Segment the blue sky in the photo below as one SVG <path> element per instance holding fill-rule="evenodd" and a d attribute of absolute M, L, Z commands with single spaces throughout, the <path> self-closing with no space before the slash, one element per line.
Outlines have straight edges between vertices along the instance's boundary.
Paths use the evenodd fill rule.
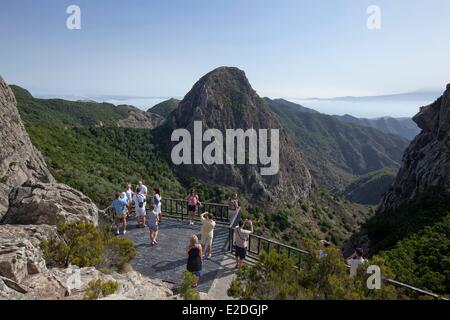
<path fill-rule="evenodd" d="M 450 0 L 409 1 L 375 0 L 310 1 L 292 0 L 194 0 L 138 1 L 74 0 L 68 1 L 32 0 L 2 1 L 0 15 L 0 73 L 8 82 L 22 85 L 36 94 L 111 95 L 182 97 L 202 75 L 216 67 L 224 65 L 236 66 L 245 70 L 254 88 L 261 96 L 296 98 L 316 96 L 323 97 L 354 95 L 374 95 L 427 89 L 442 90 L 450 80 L 450 67 L 449 58 Z M 66 7 L 71 4 L 80 5 L 82 14 L 82 29 L 70 31 L 66 27 Z M 366 28 L 367 7 L 373 3 L 382 9 L 381 30 L 370 30 Z"/>

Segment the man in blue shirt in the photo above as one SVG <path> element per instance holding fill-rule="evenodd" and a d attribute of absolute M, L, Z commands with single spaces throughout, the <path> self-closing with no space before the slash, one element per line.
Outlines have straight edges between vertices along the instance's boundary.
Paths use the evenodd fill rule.
<path fill-rule="evenodd" d="M 113 208 L 116 221 L 116 227 L 117 225 L 116 234 L 119 235 L 120 233 L 120 224 L 124 225 L 123 226 L 123 232 L 124 236 L 126 233 L 126 229 L 127 225 L 126 221 L 127 213 L 127 206 L 128 202 L 126 198 L 121 198 L 121 197 L 120 193 L 116 193 L 115 196 L 115 200 L 112 201 L 111 207 Z"/>

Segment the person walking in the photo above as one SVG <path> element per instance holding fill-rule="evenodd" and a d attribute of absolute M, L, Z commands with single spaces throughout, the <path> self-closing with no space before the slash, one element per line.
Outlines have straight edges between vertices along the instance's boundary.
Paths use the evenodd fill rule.
<path fill-rule="evenodd" d="M 250 236 L 253 232 L 253 224 L 251 220 L 246 220 L 244 221 L 240 220 L 239 225 L 235 228 L 234 237 L 234 244 L 235 252 L 236 264 L 235 268 L 240 269 L 244 260 L 245 260 L 247 254 L 248 240 Z M 245 228 L 247 225 L 249 228 L 247 231 Z"/>
<path fill-rule="evenodd" d="M 160 215 L 157 211 L 154 205 L 150 205 L 150 210 L 147 214 L 147 225 L 149 229 L 150 233 L 150 242 L 152 246 L 157 244 L 157 239 L 159 227 Z"/>
<path fill-rule="evenodd" d="M 146 207 L 146 198 L 142 193 L 140 187 L 138 187 L 135 194 L 133 198 L 133 200 L 135 207 L 136 218 L 138 223 L 138 228 L 140 228 L 145 227 Z"/>
<path fill-rule="evenodd" d="M 154 194 L 152 198 L 152 203 L 155 209 L 159 216 L 160 221 L 162 217 L 161 205 L 161 201 L 162 199 L 161 197 L 161 193 L 159 188 L 154 188 Z"/>
<path fill-rule="evenodd" d="M 216 224 L 213 215 L 207 212 L 203 212 L 200 216 L 201 221 L 202 223 L 201 232 L 201 236 L 202 248 L 205 258 L 211 258 L 212 254 L 212 246 L 214 235 L 214 231 Z"/>
<path fill-rule="evenodd" d="M 237 226 L 237 221 L 236 221 L 240 208 L 237 196 L 237 193 L 233 193 L 229 199 L 228 201 L 229 211 L 229 215 L 230 227 L 234 227 Z"/>
<path fill-rule="evenodd" d="M 121 194 L 117 192 L 115 195 L 115 199 L 112 202 L 111 207 L 113 207 L 116 224 L 116 234 L 119 235 L 120 233 L 120 225 L 124 226 L 123 227 L 123 232 L 124 236 L 126 233 L 127 221 L 126 223 L 127 211 L 126 207 L 127 203 L 126 199 L 121 198 Z"/>
<path fill-rule="evenodd" d="M 188 217 L 189 225 L 194 225 L 194 216 L 197 209 L 197 207 L 201 205 L 198 195 L 195 192 L 195 190 L 191 190 L 185 199 L 186 202 L 187 200 L 187 205 Z"/>
<path fill-rule="evenodd" d="M 199 243 L 197 235 L 192 235 L 190 239 L 189 245 L 185 248 L 185 254 L 188 258 L 187 265 L 187 270 L 193 274 L 196 278 L 196 279 L 192 286 L 197 288 L 198 282 L 202 274 L 202 247 Z"/>

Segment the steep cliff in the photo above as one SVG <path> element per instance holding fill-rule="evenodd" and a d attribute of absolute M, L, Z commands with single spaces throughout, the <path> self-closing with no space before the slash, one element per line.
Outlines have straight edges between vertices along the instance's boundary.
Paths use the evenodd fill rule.
<path fill-rule="evenodd" d="M 20 185 L 28 180 L 32 180 L 40 182 L 55 182 L 48 170 L 41 154 L 35 148 L 32 144 L 28 135 L 26 132 L 16 107 L 16 101 L 13 93 L 0 75 L 0 176 L 0 219 L 6 213 L 8 206 L 8 200 L 10 189 Z"/>
<path fill-rule="evenodd" d="M 431 187 L 440 187 L 450 191 L 450 83 L 445 92 L 440 98 L 430 105 L 422 107 L 420 111 L 413 119 L 422 130 L 422 131 L 411 143 L 404 154 L 401 168 L 392 186 L 389 191 L 385 196 L 379 209 L 380 213 L 390 210 L 411 202 L 422 192 Z"/>

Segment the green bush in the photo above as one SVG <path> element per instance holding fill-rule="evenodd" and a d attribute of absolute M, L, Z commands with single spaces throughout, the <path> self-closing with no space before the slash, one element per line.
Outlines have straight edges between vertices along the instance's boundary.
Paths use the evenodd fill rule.
<path fill-rule="evenodd" d="M 194 284 L 197 280 L 196 276 L 194 275 L 190 272 L 185 270 L 183 273 L 183 281 L 180 288 L 180 293 L 181 297 L 185 300 L 200 300 L 200 296 L 197 289 L 193 287 L 193 282 Z"/>
<path fill-rule="evenodd" d="M 71 264 L 81 267 L 87 267 L 94 266 L 99 268 L 120 267 L 125 263 L 129 262 L 136 256 L 136 251 L 131 240 L 124 238 L 117 238 L 112 235 L 110 231 L 106 229 L 102 230 L 89 223 L 83 222 L 60 224 L 57 229 L 59 238 L 42 241 L 40 245 L 44 255 L 48 267 L 66 267 Z"/>
<path fill-rule="evenodd" d="M 99 279 L 95 280 L 93 280 L 88 283 L 88 287 L 83 297 L 83 300 L 96 300 L 103 297 L 113 294 L 118 290 L 118 285 L 116 281 L 108 280 L 110 281 L 103 282 Z"/>
<path fill-rule="evenodd" d="M 280 254 L 274 251 L 262 254 L 258 262 L 253 266 L 245 266 L 239 270 L 228 291 L 229 296 L 246 300 L 284 300 L 309 299 L 318 300 L 329 299 L 333 300 L 374 299 L 396 299 L 396 292 L 392 286 L 383 284 L 381 290 L 367 290 L 366 281 L 368 276 L 363 267 L 354 279 L 350 278 L 341 254 L 337 248 L 328 248 L 326 257 L 321 259 L 318 257 L 319 246 L 310 241 L 305 241 L 305 246 L 309 252 L 317 252 L 317 254 L 306 254 L 301 257 L 301 264 L 300 269 L 296 262 L 285 254 Z M 381 267 L 384 275 L 390 275 L 383 261 L 379 259 L 374 262 Z"/>

